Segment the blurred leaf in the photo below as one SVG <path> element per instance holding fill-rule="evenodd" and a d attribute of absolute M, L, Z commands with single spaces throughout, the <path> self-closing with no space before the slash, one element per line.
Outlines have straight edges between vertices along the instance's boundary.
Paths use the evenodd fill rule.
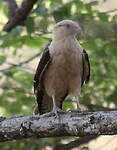
<path fill-rule="evenodd" d="M 107 21 L 108 21 L 109 16 L 105 13 L 98 12 L 98 16 L 100 19 L 101 20 L 106 22 Z"/>
<path fill-rule="evenodd" d="M 30 34 L 34 32 L 35 29 L 34 20 L 32 17 L 28 17 L 28 20 L 27 18 L 25 25 L 26 23 L 26 28 L 28 33 Z"/>
<path fill-rule="evenodd" d="M 68 18 L 70 17 L 71 13 L 71 3 L 69 3 L 67 4 L 59 9 L 59 10 L 54 11 L 53 14 L 54 18 L 57 22 L 63 19 Z"/>
<path fill-rule="evenodd" d="M 40 16 L 47 17 L 49 16 L 48 11 L 48 9 L 42 4 L 41 4 L 35 9 L 36 13 Z"/>
<path fill-rule="evenodd" d="M 89 2 L 90 6 L 94 6 L 98 4 L 99 2 L 96 0 Z"/>
<path fill-rule="evenodd" d="M 13 75 L 12 71 L 8 70 L 4 70 L 3 72 L 6 76 L 10 77 L 14 76 Z"/>
<path fill-rule="evenodd" d="M 6 58 L 6 56 L 0 55 L 0 65 L 1 65 L 5 62 Z"/>

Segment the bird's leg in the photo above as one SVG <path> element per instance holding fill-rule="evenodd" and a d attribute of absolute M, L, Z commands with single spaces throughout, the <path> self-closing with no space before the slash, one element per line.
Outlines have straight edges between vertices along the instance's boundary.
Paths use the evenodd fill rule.
<path fill-rule="evenodd" d="M 53 94 L 52 98 L 53 104 L 53 110 L 57 109 L 56 108 L 55 97 Z"/>
<path fill-rule="evenodd" d="M 77 106 L 77 110 L 81 111 L 79 100 L 77 96 L 74 97 L 74 98 L 76 102 Z"/>
<path fill-rule="evenodd" d="M 52 98 L 53 102 L 53 106 L 52 113 L 53 113 L 58 117 L 59 117 L 58 114 L 58 112 L 62 111 L 56 106 L 55 100 L 55 96 L 53 94 Z"/>
<path fill-rule="evenodd" d="M 72 99 L 72 101 L 76 103 L 77 105 L 77 109 L 75 110 L 71 110 L 69 111 L 76 112 L 81 112 L 79 101 L 78 97 L 76 96 L 75 95 Z"/>

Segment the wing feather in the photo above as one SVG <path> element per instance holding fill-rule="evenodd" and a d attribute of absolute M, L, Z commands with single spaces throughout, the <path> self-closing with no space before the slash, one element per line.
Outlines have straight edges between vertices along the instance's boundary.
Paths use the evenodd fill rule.
<path fill-rule="evenodd" d="M 35 109 L 39 114 L 43 114 L 47 112 L 51 111 L 53 106 L 52 99 L 53 98 L 49 97 L 44 88 L 43 83 L 43 77 L 46 72 L 47 68 L 48 70 L 49 65 L 51 65 L 51 58 L 50 56 L 48 47 L 45 48 L 47 49 L 45 49 L 38 65 L 34 78 L 34 93 L 35 93 L 38 106 L 39 107 Z M 67 95 L 67 91 L 62 93 L 61 93 L 55 97 L 56 101 L 56 105 L 60 108 L 62 109 L 62 106 L 63 102 Z"/>
<path fill-rule="evenodd" d="M 41 112 L 43 100 L 44 95 L 47 95 L 45 92 L 43 85 L 43 81 L 42 83 L 44 74 L 45 73 L 51 61 L 51 56 L 50 58 L 49 50 L 48 46 L 47 46 L 44 51 L 37 67 L 33 82 L 34 89 L 34 93 L 36 96 L 36 101 L 37 99 L 39 113 L 41 114 Z M 47 96 L 46 97 L 47 99 Z"/>
<path fill-rule="evenodd" d="M 84 50 L 83 49 L 82 58 L 82 63 L 83 67 L 82 76 L 82 80 L 81 87 L 85 82 L 85 84 L 88 83 L 89 79 L 90 81 L 90 64 L 88 55 L 86 51 Z"/>
<path fill-rule="evenodd" d="M 39 87 L 40 89 L 41 84 L 41 80 L 49 64 L 51 60 L 50 54 L 49 53 L 49 49 L 47 49 L 49 48 L 45 49 L 42 56 L 40 60 L 37 68 L 36 71 L 33 82 L 34 82 L 34 92 L 36 95 L 36 91 L 38 90 Z"/>

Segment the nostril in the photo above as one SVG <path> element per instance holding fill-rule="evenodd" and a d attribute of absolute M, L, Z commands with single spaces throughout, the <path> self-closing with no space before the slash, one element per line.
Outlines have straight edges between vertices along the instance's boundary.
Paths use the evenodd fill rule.
<path fill-rule="evenodd" d="M 68 24 L 65 26 L 68 28 L 70 28 L 70 25 Z"/>

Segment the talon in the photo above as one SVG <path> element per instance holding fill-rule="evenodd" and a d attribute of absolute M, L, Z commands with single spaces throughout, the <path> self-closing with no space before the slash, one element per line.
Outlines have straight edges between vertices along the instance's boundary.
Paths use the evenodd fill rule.
<path fill-rule="evenodd" d="M 59 112 L 62 112 L 62 110 L 56 106 L 55 107 L 54 106 L 51 112 L 51 113 L 55 114 L 56 117 L 59 118 Z"/>

